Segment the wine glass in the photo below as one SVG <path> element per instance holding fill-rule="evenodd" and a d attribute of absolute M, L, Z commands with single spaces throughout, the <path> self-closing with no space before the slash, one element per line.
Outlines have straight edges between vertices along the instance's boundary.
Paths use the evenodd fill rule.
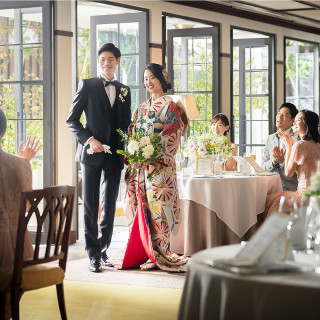
<path fill-rule="evenodd" d="M 211 155 L 213 166 L 213 172 L 212 172 L 213 174 L 217 173 L 217 169 L 216 167 L 217 161 L 217 157 L 218 155 L 214 153 L 211 154 Z"/>
<path fill-rule="evenodd" d="M 217 155 L 217 160 L 216 158 L 217 163 L 219 166 L 219 171 L 222 172 L 222 166 L 224 162 L 224 158 L 223 154 L 217 154 L 216 157 Z"/>
<path fill-rule="evenodd" d="M 295 197 L 291 196 L 282 196 L 280 199 L 280 201 L 278 211 L 287 214 L 292 215 L 294 211 L 298 210 L 297 209 L 297 205 Z"/>
<path fill-rule="evenodd" d="M 181 172 L 182 170 L 182 164 L 185 158 L 183 151 L 180 149 L 179 149 L 176 154 L 176 158 L 177 168 L 178 172 Z"/>

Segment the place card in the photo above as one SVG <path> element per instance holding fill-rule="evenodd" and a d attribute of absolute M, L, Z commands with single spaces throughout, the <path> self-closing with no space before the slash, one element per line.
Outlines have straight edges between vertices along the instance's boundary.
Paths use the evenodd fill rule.
<path fill-rule="evenodd" d="M 213 167 L 213 162 L 211 157 L 201 158 L 202 157 L 198 158 L 197 157 L 196 166 L 196 174 L 199 175 L 211 175 L 212 173 Z"/>
<path fill-rule="evenodd" d="M 252 157 L 244 157 L 244 158 L 250 166 L 254 169 L 255 173 L 264 173 L 266 172 L 263 168 L 258 165 Z"/>
<path fill-rule="evenodd" d="M 261 266 L 287 260 L 288 258 L 292 258 L 290 252 L 290 240 L 286 237 L 287 227 L 291 217 L 282 213 L 273 213 L 261 226 L 246 245 L 234 258 L 221 260 L 219 262 L 223 262 L 225 265 L 241 267 L 242 266 L 248 267 L 249 266 Z"/>

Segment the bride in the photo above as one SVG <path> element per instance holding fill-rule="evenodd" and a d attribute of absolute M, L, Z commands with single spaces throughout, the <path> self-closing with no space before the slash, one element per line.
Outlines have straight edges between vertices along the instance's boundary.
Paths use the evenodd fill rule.
<path fill-rule="evenodd" d="M 140 105 L 134 115 L 133 123 L 129 128 L 129 135 L 131 130 L 150 132 L 150 127 L 154 135 L 160 135 L 163 154 L 160 161 L 142 167 L 137 163 L 132 163 L 125 176 L 127 187 L 125 212 L 130 230 L 130 236 L 122 265 L 122 269 L 139 266 L 143 270 L 157 268 L 168 271 L 185 271 L 188 259 L 170 251 L 170 235 L 176 233 L 180 223 L 180 213 L 176 174 L 175 155 L 178 149 L 181 137 L 188 130 L 188 120 L 183 107 L 173 102 L 171 97 L 165 95 L 166 90 L 171 88 L 167 71 L 161 65 L 153 63 L 145 66 L 143 82 L 147 90 L 151 95 L 150 99 Z"/>

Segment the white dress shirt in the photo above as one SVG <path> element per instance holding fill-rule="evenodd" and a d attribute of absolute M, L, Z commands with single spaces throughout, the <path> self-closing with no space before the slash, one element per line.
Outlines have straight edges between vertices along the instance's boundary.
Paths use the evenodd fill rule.
<path fill-rule="evenodd" d="M 116 95 L 116 89 L 114 85 L 111 84 L 106 87 L 105 86 L 105 90 L 108 96 L 110 103 L 111 107 L 113 107 L 115 101 Z M 109 80 L 102 75 L 101 76 L 105 85 L 106 81 L 115 81 L 115 77 L 114 77 L 110 80 Z"/>
<path fill-rule="evenodd" d="M 113 107 L 115 101 L 116 95 L 116 87 L 113 85 L 111 84 L 106 87 L 105 86 L 105 90 L 108 96 L 110 103 L 111 107 Z M 101 74 L 101 77 L 103 81 L 104 86 L 106 82 L 107 81 L 115 81 L 115 77 L 114 77 L 110 80 L 109 80 Z M 92 135 L 85 143 L 84 145 L 86 146 L 93 137 Z"/>

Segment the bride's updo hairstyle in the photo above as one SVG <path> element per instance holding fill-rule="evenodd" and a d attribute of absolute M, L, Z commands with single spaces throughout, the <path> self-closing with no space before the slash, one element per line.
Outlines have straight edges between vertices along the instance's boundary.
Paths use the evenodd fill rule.
<path fill-rule="evenodd" d="M 168 90 L 172 88 L 172 86 L 170 82 L 169 77 L 167 70 L 160 65 L 155 63 L 150 63 L 152 64 L 148 64 L 145 68 L 144 71 L 147 70 L 151 71 L 154 76 L 159 80 L 162 85 L 163 92 L 166 93 L 167 91 Z M 142 82 L 144 83 L 144 78 L 143 76 Z"/>
<path fill-rule="evenodd" d="M 303 114 L 302 118 L 307 127 L 305 134 L 302 136 L 302 140 L 306 140 L 308 141 L 313 140 L 317 143 L 320 143 L 319 124 L 319 117 L 315 112 L 305 109 L 299 111 Z"/>

